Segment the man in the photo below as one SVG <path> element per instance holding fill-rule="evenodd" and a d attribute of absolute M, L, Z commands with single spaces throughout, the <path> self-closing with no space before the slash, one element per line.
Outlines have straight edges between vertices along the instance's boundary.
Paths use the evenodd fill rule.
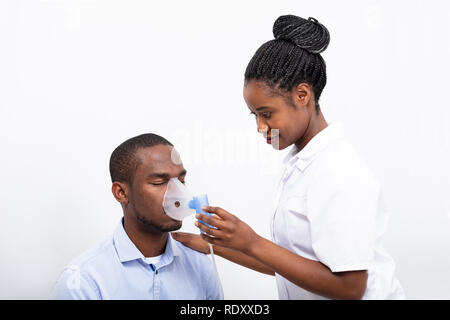
<path fill-rule="evenodd" d="M 171 143 L 162 137 L 154 134 L 144 134 L 125 141 L 114 150 L 110 159 L 110 171 L 112 182 L 112 192 L 116 200 L 121 204 L 124 214 L 113 235 L 92 249 L 85 252 L 70 263 L 63 271 L 54 287 L 53 296 L 58 299 L 219 299 L 223 290 L 218 281 L 213 265 L 207 256 L 191 249 L 172 239 L 169 232 L 180 229 L 183 223 L 166 216 L 162 206 L 163 199 L 169 179 L 176 177 L 184 184 L 186 172 Z"/>

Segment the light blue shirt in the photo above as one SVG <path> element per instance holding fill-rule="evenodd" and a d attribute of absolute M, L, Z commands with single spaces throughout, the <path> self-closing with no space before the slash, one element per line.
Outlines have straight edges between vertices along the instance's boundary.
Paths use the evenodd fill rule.
<path fill-rule="evenodd" d="M 125 232 L 121 221 L 111 237 L 103 241 L 95 247 L 85 252 L 68 264 L 63 271 L 54 286 L 52 295 L 54 299 L 168 299 L 176 300 L 181 299 L 219 299 L 222 295 L 222 288 L 218 279 L 212 262 L 207 255 L 193 250 L 174 240 L 169 233 L 165 251 L 158 262 L 154 265 L 145 262 L 143 254 L 136 247 Z"/>

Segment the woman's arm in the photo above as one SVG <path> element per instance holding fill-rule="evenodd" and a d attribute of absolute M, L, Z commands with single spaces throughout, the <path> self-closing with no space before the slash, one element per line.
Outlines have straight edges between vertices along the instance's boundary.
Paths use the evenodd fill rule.
<path fill-rule="evenodd" d="M 311 292 L 333 299 L 361 299 L 365 291 L 368 276 L 366 270 L 341 272 L 333 272 L 326 266 L 320 262 L 304 258 L 259 236 L 246 224 L 235 216 L 218 207 L 203 207 L 204 210 L 214 214 L 213 216 L 199 215 L 195 217 L 216 228 L 210 228 L 203 224 L 196 223 L 197 227 L 206 233 L 201 235 L 203 239 L 217 247 L 221 246 L 238 251 L 258 261 L 295 284 Z"/>
<path fill-rule="evenodd" d="M 275 272 L 299 286 L 311 292 L 333 299 L 361 299 L 366 289 L 367 275 L 367 270 L 342 272 L 333 273 L 329 268 L 320 262 L 304 258 L 268 240 L 258 236 L 258 240 L 249 246 L 249 256 L 254 258 L 270 267 L 274 268 Z"/>
<path fill-rule="evenodd" d="M 274 276 L 274 271 L 264 264 L 253 258 L 241 252 L 223 247 L 219 246 L 213 246 L 214 253 L 226 259 L 243 266 L 254 270 L 262 273 Z M 202 239 L 200 235 L 190 234 L 192 233 L 176 232 L 172 232 L 171 234 L 174 239 L 195 250 L 207 254 L 210 252 L 208 243 Z"/>

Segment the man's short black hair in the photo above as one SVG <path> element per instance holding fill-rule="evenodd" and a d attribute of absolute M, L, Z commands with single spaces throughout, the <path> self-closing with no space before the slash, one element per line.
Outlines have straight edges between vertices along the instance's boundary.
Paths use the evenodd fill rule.
<path fill-rule="evenodd" d="M 167 145 L 172 146 L 174 145 L 164 138 L 158 135 L 150 133 L 146 133 L 129 139 L 118 146 L 111 154 L 109 166 L 111 178 L 112 182 L 118 181 L 119 182 L 127 182 L 131 184 L 135 172 L 139 164 L 139 161 L 135 154 L 140 148 L 151 147 L 158 145 Z"/>

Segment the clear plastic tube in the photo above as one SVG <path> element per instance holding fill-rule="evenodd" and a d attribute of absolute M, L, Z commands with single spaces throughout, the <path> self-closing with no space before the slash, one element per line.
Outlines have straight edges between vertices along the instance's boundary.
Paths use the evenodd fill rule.
<path fill-rule="evenodd" d="M 217 278 L 217 280 L 222 290 L 220 292 L 220 298 L 218 299 L 223 300 L 224 298 L 223 293 L 223 289 L 219 275 L 216 263 L 215 258 L 213 247 L 211 243 L 209 243 L 210 252 L 212 260 L 216 274 Z"/>

